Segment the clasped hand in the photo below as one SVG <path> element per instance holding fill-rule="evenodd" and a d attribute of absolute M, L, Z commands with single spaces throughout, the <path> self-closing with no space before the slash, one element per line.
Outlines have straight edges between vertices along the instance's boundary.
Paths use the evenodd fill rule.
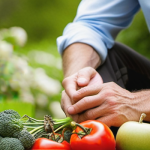
<path fill-rule="evenodd" d="M 118 126 L 118 127 L 128 120 L 138 120 L 140 115 L 136 110 L 136 104 L 135 106 L 136 101 L 134 101 L 135 97 L 135 94 L 128 91 L 120 87 L 120 86 L 113 82 L 103 83 L 103 81 L 101 77 L 97 72 L 96 70 L 90 67 L 87 67 L 80 70 L 76 73 L 68 77 L 63 80 L 62 84 L 65 90 L 62 93 L 61 105 L 66 115 L 72 117 L 74 121 L 80 122 L 93 119 L 99 120 L 103 122 L 109 126 Z"/>

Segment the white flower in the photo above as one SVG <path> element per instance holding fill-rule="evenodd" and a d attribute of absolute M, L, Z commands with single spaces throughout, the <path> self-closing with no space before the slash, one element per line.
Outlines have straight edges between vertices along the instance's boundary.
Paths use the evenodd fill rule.
<path fill-rule="evenodd" d="M 35 86 L 40 89 L 40 90 L 48 95 L 57 94 L 59 93 L 61 89 L 61 85 L 59 81 L 53 79 L 47 76 L 44 69 L 38 68 L 40 69 L 36 69 L 35 72 L 33 79 L 35 83 Z"/>
<path fill-rule="evenodd" d="M 59 69 L 62 69 L 61 64 L 61 58 L 57 58 L 53 55 L 49 53 L 41 51 L 35 50 L 33 50 L 29 52 L 28 55 L 30 58 L 34 59 L 34 61 L 40 64 L 46 65 L 49 66 L 53 66 Z"/>
<path fill-rule="evenodd" d="M 13 46 L 9 43 L 5 41 L 0 41 L 0 59 L 4 60 L 8 60 L 12 55 L 13 51 Z"/>
<path fill-rule="evenodd" d="M 34 97 L 30 91 L 28 89 L 27 91 L 23 90 L 24 91 L 20 91 L 20 99 L 25 102 L 34 104 Z"/>
<path fill-rule="evenodd" d="M 66 116 L 62 109 L 61 108 L 60 103 L 57 101 L 53 101 L 55 102 L 51 102 L 51 104 L 49 106 L 50 111 L 52 111 L 52 112 L 54 116 L 54 117 L 60 119 L 58 118 L 62 119 L 60 118 L 65 118 Z"/>
<path fill-rule="evenodd" d="M 8 30 L 10 30 L 10 35 L 14 37 L 15 37 L 17 44 L 21 46 L 24 46 L 27 40 L 27 34 L 25 30 L 23 28 L 19 27 L 12 27 Z"/>
<path fill-rule="evenodd" d="M 10 86 L 14 89 L 20 89 L 18 88 L 25 89 L 29 89 L 31 87 L 34 73 L 33 70 L 34 69 L 30 67 L 27 62 L 23 57 L 19 57 L 14 55 L 11 60 L 12 65 L 13 63 L 14 69 L 15 69 L 10 82 Z"/>
<path fill-rule="evenodd" d="M 30 74 L 30 69 L 31 69 L 29 65 L 28 64 L 27 59 L 26 61 L 25 57 L 17 56 L 18 55 L 13 55 L 13 58 L 12 56 L 11 61 L 14 65 L 16 69 L 20 72 L 24 74 Z"/>

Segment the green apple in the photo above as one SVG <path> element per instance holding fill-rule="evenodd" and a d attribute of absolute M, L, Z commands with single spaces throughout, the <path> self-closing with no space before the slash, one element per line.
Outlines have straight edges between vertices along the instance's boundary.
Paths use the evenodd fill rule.
<path fill-rule="evenodd" d="M 129 121 L 123 124 L 119 129 L 116 136 L 116 150 L 150 150 L 150 124 L 141 122 L 143 121 L 143 117 L 145 117 L 145 115 L 143 113 L 139 122 L 133 121 Z"/>

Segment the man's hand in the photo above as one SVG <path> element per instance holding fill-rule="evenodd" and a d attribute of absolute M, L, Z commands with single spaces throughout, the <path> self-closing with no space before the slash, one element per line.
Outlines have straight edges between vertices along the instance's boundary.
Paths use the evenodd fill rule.
<path fill-rule="evenodd" d="M 68 77 L 63 80 L 62 84 L 65 89 L 65 91 L 70 98 L 72 102 L 73 105 L 75 103 L 82 98 L 84 97 L 79 97 L 80 96 L 76 95 L 78 90 L 79 89 L 86 86 L 94 85 L 96 86 L 103 83 L 101 76 L 96 72 L 96 70 L 90 67 L 86 67 L 80 70 L 76 73 Z M 88 93 L 87 93 L 88 95 L 87 96 L 90 94 Z M 79 95 L 81 96 L 81 94 Z M 84 96 L 86 96 L 85 94 Z"/>
<path fill-rule="evenodd" d="M 108 82 L 110 83 L 106 83 L 98 85 L 99 86 L 92 85 L 82 88 L 76 92 L 76 96 L 73 97 L 84 97 L 78 101 L 73 105 L 67 108 L 70 115 L 79 114 L 75 121 L 80 122 L 84 121 L 85 120 L 95 119 L 99 120 L 103 122 L 109 126 L 118 126 L 118 127 L 124 123 L 125 122 L 130 120 L 134 120 L 138 121 L 139 120 L 140 112 L 137 112 L 136 106 L 132 105 L 137 103 L 132 101 L 135 99 L 135 95 L 124 89 L 112 82 Z"/>
<path fill-rule="evenodd" d="M 92 85 L 98 86 L 98 85 L 103 83 L 101 76 L 96 72 L 96 70 L 90 67 L 86 67 L 80 70 L 76 73 L 70 76 L 65 78 L 62 83 L 63 86 L 65 90 L 64 92 L 63 90 L 61 104 L 62 108 L 67 115 L 68 115 L 68 107 L 77 102 L 81 99 L 87 95 L 83 95 L 80 93 L 81 94 L 77 95 L 78 92 L 77 91 L 81 88 Z M 87 94 L 88 97 L 90 93 L 87 93 Z M 97 94 L 98 90 L 97 92 L 95 91 L 96 93 L 94 94 Z"/>
<path fill-rule="evenodd" d="M 139 121 L 140 116 L 143 112 L 147 114 L 145 121 L 150 121 L 150 110 L 149 108 L 150 104 L 150 100 L 149 96 L 150 94 L 150 90 L 145 90 L 131 93 L 125 89 L 121 88 L 120 86 L 113 82 L 103 83 L 101 78 L 99 74 L 92 68 L 91 67 L 87 67 L 83 69 L 82 69 L 77 73 L 67 78 L 63 81 L 63 85 L 65 89 L 63 93 L 62 100 L 62 107 L 66 114 L 66 115 L 71 117 L 77 122 L 81 122 L 87 120 L 95 119 L 103 122 L 109 126 L 114 126 L 118 127 L 120 126 L 127 121 Z"/>
<path fill-rule="evenodd" d="M 65 89 L 63 93 L 62 100 L 62 107 L 66 114 L 66 115 L 71 117 L 77 122 L 81 122 L 86 120 L 95 119 L 99 120 L 103 122 L 109 126 L 114 126 L 118 127 L 127 121 L 133 120 L 134 121 L 138 121 L 140 116 L 142 112 L 144 112 L 148 115 L 147 120 L 148 121 L 150 120 L 149 115 L 150 111 L 149 110 L 150 101 L 148 97 L 150 92 L 150 91 L 143 91 L 132 93 L 122 88 L 115 83 L 114 82 L 104 83 L 103 83 L 101 78 L 97 72 L 92 68 L 91 67 L 87 67 L 83 69 L 82 69 L 77 73 L 67 78 L 63 81 L 63 85 Z"/>

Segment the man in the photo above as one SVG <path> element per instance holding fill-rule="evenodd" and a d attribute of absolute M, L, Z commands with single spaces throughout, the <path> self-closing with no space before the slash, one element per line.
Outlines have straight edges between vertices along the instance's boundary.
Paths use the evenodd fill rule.
<path fill-rule="evenodd" d="M 150 19 L 149 14 L 150 6 L 148 0 L 114 0 L 116 1 L 108 0 L 82 0 L 78 8 L 77 14 L 73 22 L 67 25 L 62 36 L 57 39 L 59 53 L 62 54 L 64 76 L 63 85 L 64 89 L 61 102 L 62 107 L 67 116 L 71 116 L 75 121 L 80 122 L 91 119 L 96 119 L 105 123 L 110 127 L 120 127 L 124 122 L 132 120 L 138 121 L 142 112 L 146 113 L 145 121 L 150 121 L 150 97 L 149 99 L 150 92 L 150 61 L 145 58 L 131 49 L 121 44 L 114 42 L 114 39 L 121 30 L 129 26 L 135 14 L 142 8 L 150 31 Z M 117 134 L 115 130 L 113 134 Z"/>

